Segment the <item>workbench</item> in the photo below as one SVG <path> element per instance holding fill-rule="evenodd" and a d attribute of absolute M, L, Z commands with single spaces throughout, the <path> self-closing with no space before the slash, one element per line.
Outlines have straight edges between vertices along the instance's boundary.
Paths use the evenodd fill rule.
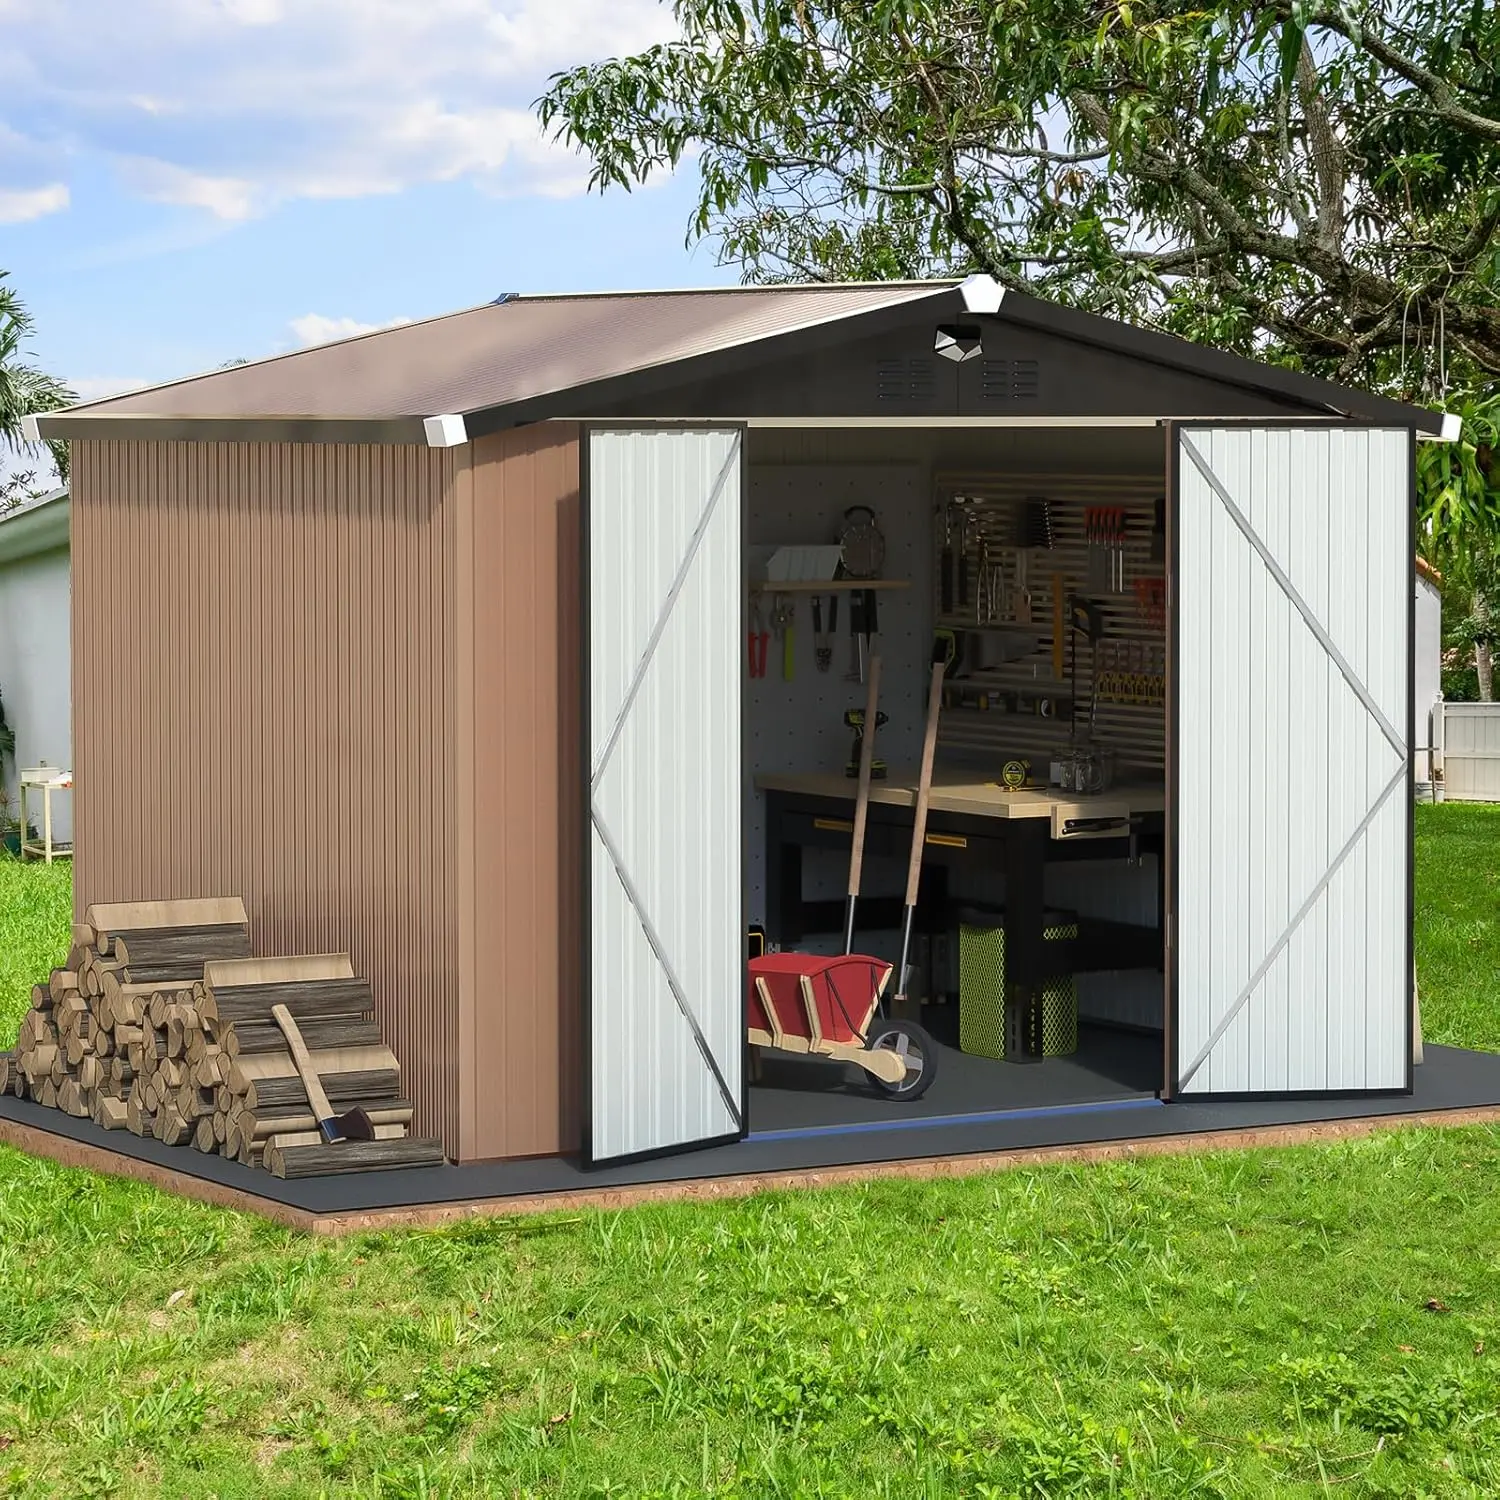
<path fill-rule="evenodd" d="M 1103 794 L 1083 796 L 1041 786 L 1010 791 L 970 771 L 937 769 L 933 775 L 916 921 L 919 929 L 939 930 L 952 919 L 947 873 L 981 869 L 1005 875 L 1006 978 L 1016 985 L 1032 989 L 1054 974 L 1161 966 L 1164 785 L 1122 784 Z M 766 798 L 766 928 L 769 942 L 788 948 L 809 934 L 841 931 L 843 902 L 804 900 L 802 886 L 803 851 L 810 848 L 850 849 L 857 783 L 844 775 L 767 773 L 755 776 L 754 785 Z M 1045 866 L 1062 861 L 1128 859 L 1133 853 L 1157 855 L 1158 925 L 1154 928 L 1081 920 L 1078 939 L 1043 942 Z M 910 851 L 918 777 L 893 768 L 885 779 L 872 783 L 866 824 L 865 857 L 907 861 Z M 885 931 L 900 925 L 901 899 L 875 895 L 860 898 L 858 928 Z"/>

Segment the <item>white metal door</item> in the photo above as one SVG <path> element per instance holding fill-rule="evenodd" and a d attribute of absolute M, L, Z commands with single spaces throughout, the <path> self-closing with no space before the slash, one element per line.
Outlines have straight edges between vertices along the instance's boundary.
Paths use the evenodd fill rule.
<path fill-rule="evenodd" d="M 1412 958 L 1410 946 L 1412 435 L 1409 431 L 1301 426 L 1184 427 L 1177 430 L 1175 532 L 1174 849 L 1172 1080 L 1182 1096 L 1387 1091 L 1410 1087 Z"/>
<path fill-rule="evenodd" d="M 587 440 L 585 484 L 588 800 L 586 1152 L 595 1164 L 738 1139 L 744 1134 L 745 976 L 744 869 L 741 846 L 742 432 L 738 429 L 590 430 Z"/>

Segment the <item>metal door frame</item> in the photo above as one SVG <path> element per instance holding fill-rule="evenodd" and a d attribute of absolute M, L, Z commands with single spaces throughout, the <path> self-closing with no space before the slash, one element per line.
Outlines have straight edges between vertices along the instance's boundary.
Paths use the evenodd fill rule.
<path fill-rule="evenodd" d="M 653 420 L 649 419 L 594 421 L 579 424 L 579 726 L 580 864 L 579 868 L 580 1002 L 580 1164 L 586 1169 L 631 1165 L 742 1142 L 749 1135 L 749 1081 L 748 1000 L 745 982 L 739 985 L 741 1068 L 738 1130 L 715 1138 L 598 1160 L 593 1155 L 593 1091 L 592 815 L 591 590 L 591 436 L 598 432 L 735 432 L 739 439 L 740 529 L 741 570 L 743 575 L 748 541 L 748 424 L 743 421 Z M 733 607 L 737 616 L 736 639 L 742 644 L 733 664 L 740 686 L 739 762 L 743 784 L 749 695 L 744 648 L 747 629 L 746 581 L 743 577 Z M 743 953 L 747 940 L 748 868 L 741 848 L 738 941 Z M 743 831 L 744 814 L 741 794 L 735 812 Z"/>
<path fill-rule="evenodd" d="M 1248 417 L 1222 419 L 1200 418 L 1162 421 L 1166 452 L 1167 597 L 1168 609 L 1166 656 L 1167 693 L 1166 760 L 1164 913 L 1165 967 L 1163 1085 L 1160 1096 L 1166 1102 L 1185 1100 L 1193 1102 L 1400 1097 L 1413 1094 L 1416 996 L 1414 960 L 1414 830 L 1415 772 L 1413 755 L 1406 755 L 1406 907 L 1404 972 L 1406 989 L 1405 1086 L 1397 1089 L 1256 1091 L 1239 1093 L 1180 1093 L 1178 927 L 1180 862 L 1177 855 L 1180 766 L 1178 752 L 1182 706 L 1178 673 L 1180 630 L 1180 535 L 1181 479 L 1178 437 L 1183 432 L 1240 428 L 1247 430 L 1366 431 L 1403 431 L 1401 424 L 1335 417 L 1268 419 Z M 1416 429 L 1408 425 L 1408 539 L 1406 551 L 1406 641 L 1405 712 L 1408 752 L 1415 741 L 1415 607 L 1417 532 Z"/>

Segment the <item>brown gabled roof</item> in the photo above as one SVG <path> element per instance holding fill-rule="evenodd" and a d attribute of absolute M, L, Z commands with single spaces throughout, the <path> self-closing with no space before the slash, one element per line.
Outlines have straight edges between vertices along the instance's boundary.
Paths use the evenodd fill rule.
<path fill-rule="evenodd" d="M 59 421 L 59 437 L 80 419 L 140 417 L 203 419 L 257 417 L 360 421 L 471 414 L 667 365 L 926 297 L 957 283 L 891 283 L 515 297 L 416 323 L 398 326 L 81 405 L 46 419 L 44 426 Z"/>
<path fill-rule="evenodd" d="M 666 381 L 688 388 L 752 364 L 780 360 L 790 370 L 826 345 L 912 320 L 912 306 L 926 298 L 933 317 L 963 314 L 965 301 L 955 280 L 509 297 L 455 314 L 383 330 L 82 405 L 38 419 L 40 435 L 49 438 L 138 437 L 423 442 L 425 419 L 450 414 L 470 419 L 469 433 L 555 416 L 598 416 Z M 1437 434 L 1439 414 L 1023 294 L 1010 293 L 999 307 L 998 320 L 1269 398 L 1273 409 L 1404 425 Z"/>

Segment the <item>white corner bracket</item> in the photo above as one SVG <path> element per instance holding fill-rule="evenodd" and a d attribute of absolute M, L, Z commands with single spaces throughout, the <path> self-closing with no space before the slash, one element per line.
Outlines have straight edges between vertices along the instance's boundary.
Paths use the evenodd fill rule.
<path fill-rule="evenodd" d="M 39 444 L 42 440 L 39 428 L 38 417 L 32 413 L 21 416 L 20 425 L 20 431 L 23 441 L 29 444 Z"/>
<path fill-rule="evenodd" d="M 999 311 L 1004 295 L 1004 289 L 988 274 L 978 273 L 970 276 L 960 284 L 959 288 L 966 311 L 977 314 L 994 314 Z"/>
<path fill-rule="evenodd" d="M 1462 433 L 1462 417 L 1457 413 L 1444 413 L 1438 440 L 1447 443 L 1453 443 L 1459 441 Z"/>
<path fill-rule="evenodd" d="M 464 445 L 468 440 L 464 416 L 457 414 L 443 414 L 426 418 L 423 423 L 427 444 L 430 448 L 443 448 Z"/>

